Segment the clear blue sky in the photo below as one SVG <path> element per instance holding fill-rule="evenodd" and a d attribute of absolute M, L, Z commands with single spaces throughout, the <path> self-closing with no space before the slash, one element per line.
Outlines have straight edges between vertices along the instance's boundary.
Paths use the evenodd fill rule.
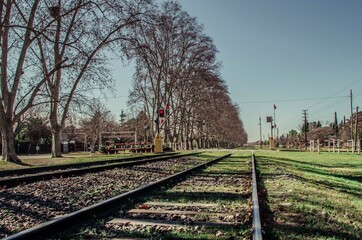
<path fill-rule="evenodd" d="M 277 105 L 276 114 L 276 122 L 281 135 L 293 128 L 297 129 L 302 121 L 302 109 L 308 109 L 308 117 L 309 121 L 333 122 L 335 110 L 340 120 L 350 115 L 349 90 L 353 90 L 354 98 L 353 105 L 362 107 L 362 1 L 353 0 L 347 1 L 323 0 L 275 0 L 271 1 L 233 0 L 180 0 L 179 2 L 190 15 L 196 17 L 200 23 L 204 25 L 206 34 L 212 37 L 219 51 L 218 58 L 223 64 L 221 72 L 223 78 L 227 83 L 232 100 L 240 105 L 241 110 L 240 114 L 249 136 L 249 141 L 259 140 L 259 116 L 262 117 L 262 128 L 263 136 L 267 138 L 271 128 L 265 121 L 266 116 L 273 115 L 273 104 Z M 114 76 L 117 80 L 116 88 L 118 97 L 109 101 L 111 110 L 118 116 L 121 108 L 125 108 L 126 96 L 131 87 L 132 67 L 119 68 L 114 71 Z"/>

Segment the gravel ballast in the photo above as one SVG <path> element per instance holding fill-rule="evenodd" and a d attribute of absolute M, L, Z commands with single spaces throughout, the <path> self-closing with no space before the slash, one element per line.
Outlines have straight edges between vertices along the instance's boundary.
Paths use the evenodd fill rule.
<path fill-rule="evenodd" d="M 81 176 L 65 178 L 58 178 L 19 186 L 12 188 L 0 190 L 0 202 L 1 206 L 0 211 L 0 237 L 2 238 L 20 231 L 34 226 L 51 219 L 77 210 L 144 185 L 201 163 L 204 161 L 193 158 L 181 158 L 162 161 L 131 167 L 111 170 L 95 173 L 86 174 Z"/>

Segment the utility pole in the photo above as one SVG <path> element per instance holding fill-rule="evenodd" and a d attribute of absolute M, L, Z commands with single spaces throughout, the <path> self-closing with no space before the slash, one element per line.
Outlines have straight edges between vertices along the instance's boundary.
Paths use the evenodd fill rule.
<path fill-rule="evenodd" d="M 261 118 L 259 115 L 259 124 L 260 138 L 260 148 L 262 148 L 262 133 L 261 122 Z"/>
<path fill-rule="evenodd" d="M 355 128 L 355 146 L 356 146 L 358 139 L 358 114 L 359 108 L 360 107 L 356 106 L 356 113 Z"/>
<path fill-rule="evenodd" d="M 304 135 L 305 149 L 307 149 L 307 111 L 309 110 L 301 110 L 303 111 L 304 125 Z"/>
<path fill-rule="evenodd" d="M 337 117 L 337 112 L 335 112 L 334 115 L 334 125 L 336 137 L 338 140 L 339 136 L 339 129 Z"/>
<path fill-rule="evenodd" d="M 354 138 L 353 131 L 353 100 L 352 89 L 350 89 L 350 106 L 351 114 L 350 119 L 351 135 L 351 140 L 355 139 Z"/>
<path fill-rule="evenodd" d="M 276 125 L 276 121 L 275 112 L 276 108 L 277 108 L 275 104 L 274 104 L 273 108 L 274 112 L 274 120 L 273 118 L 274 122 L 273 129 L 274 129 L 272 137 L 274 138 Z"/>
<path fill-rule="evenodd" d="M 273 117 L 271 116 L 267 116 L 267 123 L 268 123 L 272 124 L 270 125 L 271 129 L 269 141 L 269 149 L 272 150 L 274 149 L 275 145 L 274 145 L 275 143 L 273 137 Z"/>

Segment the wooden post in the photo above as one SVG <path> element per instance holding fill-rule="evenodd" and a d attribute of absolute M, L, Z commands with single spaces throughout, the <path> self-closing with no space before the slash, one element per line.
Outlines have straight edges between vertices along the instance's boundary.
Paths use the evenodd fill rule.
<path fill-rule="evenodd" d="M 359 142 L 357 142 L 358 144 L 357 143 L 358 148 L 358 156 L 360 154 L 361 150 L 361 139 L 356 140 Z"/>
<path fill-rule="evenodd" d="M 349 140 L 347 140 L 347 153 L 349 153 Z"/>
<path fill-rule="evenodd" d="M 317 142 L 317 146 L 318 154 L 320 154 L 320 142 L 318 138 Z"/>
<path fill-rule="evenodd" d="M 337 139 L 338 149 L 337 147 L 338 151 L 338 155 L 340 152 L 340 141 L 341 140 Z"/>

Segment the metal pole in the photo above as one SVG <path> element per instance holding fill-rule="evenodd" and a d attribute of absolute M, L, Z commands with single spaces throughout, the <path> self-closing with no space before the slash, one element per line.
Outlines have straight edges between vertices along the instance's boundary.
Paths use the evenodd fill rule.
<path fill-rule="evenodd" d="M 304 120 L 304 136 L 305 148 L 307 151 L 307 110 L 303 110 Z"/>
<path fill-rule="evenodd" d="M 351 114 L 350 121 L 351 133 L 351 137 L 352 141 L 354 139 L 353 134 L 353 100 L 352 89 L 350 89 L 350 106 Z"/>
<path fill-rule="evenodd" d="M 261 118 L 259 115 L 259 124 L 260 138 L 260 148 L 262 148 L 262 133 L 261 122 Z"/>
<path fill-rule="evenodd" d="M 274 124 L 274 129 L 275 129 L 276 125 L 275 112 L 275 110 L 276 108 L 274 104 L 274 120 L 273 118 Z M 272 136 L 274 140 L 274 133 Z M 276 130 L 274 130 L 273 134 L 275 131 Z"/>

